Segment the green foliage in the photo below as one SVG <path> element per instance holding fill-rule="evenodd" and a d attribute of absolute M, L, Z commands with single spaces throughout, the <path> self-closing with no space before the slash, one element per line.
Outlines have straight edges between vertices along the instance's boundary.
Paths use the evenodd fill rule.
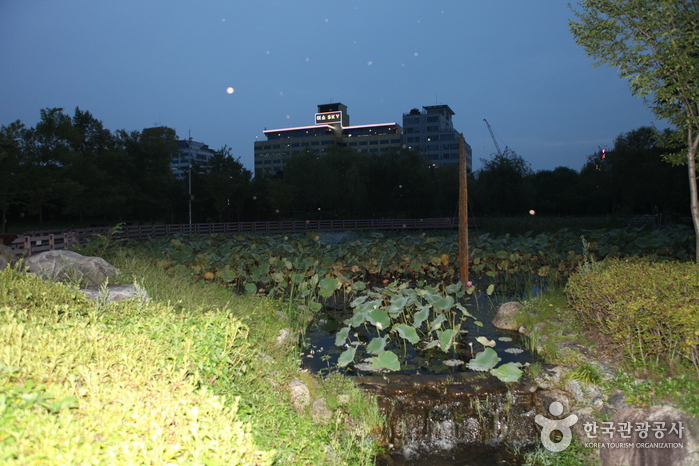
<path fill-rule="evenodd" d="M 273 452 L 259 451 L 250 433 L 250 426 L 240 421 L 237 414 L 237 400 L 215 396 L 201 384 L 200 377 L 212 363 L 218 365 L 216 349 L 199 344 L 202 331 L 216 329 L 225 336 L 226 370 L 237 370 L 235 351 L 246 351 L 244 327 L 224 314 L 201 315 L 192 320 L 183 319 L 166 306 L 152 304 L 144 311 L 128 302 L 113 305 L 111 312 L 95 315 L 89 303 L 80 303 L 71 296 L 74 291 L 60 284 L 49 284 L 26 275 L 4 270 L 0 275 L 0 290 L 11 284 L 16 293 L 3 295 L 0 307 L 0 345 L 4 349 L 0 369 L 0 412 L 4 421 L 0 430 L 0 454 L 3 464 L 66 464 L 70 462 L 100 464 L 166 463 L 183 461 L 234 464 L 270 464 Z M 41 301 L 17 301 L 18 294 L 46 297 Z"/>
<path fill-rule="evenodd" d="M 349 383 L 330 377 L 318 387 L 313 379 L 307 380 L 314 396 L 323 396 L 334 417 L 328 424 L 319 424 L 307 413 L 296 413 L 284 388 L 292 377 L 299 377 L 295 340 L 277 346 L 274 340 L 290 322 L 279 312 L 281 303 L 253 297 L 234 296 L 223 287 L 164 270 L 129 250 L 114 255 L 113 262 L 129 280 L 140 276 L 152 299 L 148 304 L 135 300 L 107 305 L 100 311 L 77 290 L 10 269 L 0 272 L 0 403 L 0 461 L 4 464 L 168 464 L 368 464 L 374 453 L 373 431 L 381 425 L 376 404 Z"/>
<path fill-rule="evenodd" d="M 621 77 L 628 78 L 633 95 L 645 96 L 652 95 L 654 99 L 647 103 L 658 117 L 669 120 L 678 127 L 697 126 L 699 119 L 695 106 L 699 99 L 699 91 L 696 85 L 696 71 L 699 61 L 697 50 L 699 35 L 699 14 L 696 3 L 691 0 L 637 0 L 622 2 L 607 0 L 586 0 L 581 2 L 582 10 L 574 11 L 577 21 L 571 21 L 570 26 L 577 43 L 583 46 L 588 54 L 596 60 L 595 65 L 607 64 L 619 70 Z"/>
<path fill-rule="evenodd" d="M 576 436 L 573 436 L 573 440 L 568 448 L 560 452 L 552 452 L 541 446 L 532 452 L 526 453 L 524 463 L 525 466 L 595 466 L 599 464 L 599 459 L 592 448 L 585 447 L 584 443 L 579 440 Z"/>
<path fill-rule="evenodd" d="M 593 365 L 588 362 L 583 362 L 565 375 L 571 379 L 577 380 L 583 382 L 587 384 L 600 384 L 601 378 L 599 371 L 596 366 Z"/>
<path fill-rule="evenodd" d="M 123 245 L 125 241 L 122 234 L 123 232 L 123 223 L 117 223 L 114 227 L 110 228 L 106 234 L 97 234 L 92 237 L 85 246 L 78 245 L 72 248 L 75 251 L 85 256 L 93 256 L 105 258 L 106 257 L 117 248 Z"/>
<path fill-rule="evenodd" d="M 347 325 L 336 333 L 335 344 L 345 348 L 338 360 L 338 367 L 353 366 L 358 369 L 373 371 L 397 371 L 412 364 L 407 355 L 417 355 L 420 360 L 430 361 L 430 369 L 463 364 L 463 360 L 446 358 L 460 357 L 456 352 L 456 345 L 464 345 L 466 331 L 461 329 L 466 320 L 472 317 L 458 301 L 475 290 L 464 290 L 460 282 L 446 287 L 441 291 L 426 285 L 408 289 L 407 284 L 374 289 L 352 301 L 353 315 L 343 323 Z M 494 368 L 501 359 L 493 349 L 488 347 L 467 364 L 471 370 L 487 371 L 506 382 L 516 382 L 523 373 L 517 364 L 510 363 Z M 475 340 L 486 346 L 495 346 L 496 342 L 479 337 Z M 361 362 L 355 363 L 358 354 Z M 370 340 L 366 345 L 367 335 Z"/>
<path fill-rule="evenodd" d="M 697 83 L 697 70 L 699 66 L 699 7 L 695 0 L 630 0 L 622 2 L 611 0 L 583 0 L 579 11 L 574 11 L 577 21 L 570 21 L 570 27 L 577 43 L 585 48 L 587 54 L 596 60 L 595 65 L 606 64 L 618 69 L 620 76 L 628 80 L 633 94 L 642 97 L 652 97 L 645 101 L 656 116 L 673 124 L 685 139 L 684 155 L 663 156 L 676 164 L 684 159 L 686 163 L 690 182 L 690 199 L 692 216 L 695 228 L 699 228 L 699 202 L 696 178 L 696 159 L 699 146 L 699 87 Z M 699 231 L 696 231 L 696 260 L 699 264 Z"/>
<path fill-rule="evenodd" d="M 533 174 L 529 164 L 523 158 L 507 148 L 504 154 L 494 154 L 491 160 L 482 159 L 483 166 L 473 189 L 476 209 L 479 215 L 491 215 L 495 213 L 506 216 L 522 214 L 526 212 L 532 207 L 533 193 L 529 179 Z"/>
<path fill-rule="evenodd" d="M 181 235 L 134 244 L 137 249 L 156 256 L 163 267 L 190 273 L 196 277 L 225 282 L 237 291 L 256 292 L 261 289 L 270 297 L 289 296 L 292 286 L 297 299 L 303 302 L 320 295 L 329 296 L 334 290 L 352 294 L 363 290 L 367 283 L 379 284 L 393 279 L 453 283 L 458 281 L 458 245 L 456 232 L 439 232 L 402 234 L 384 233 L 363 234 L 352 240 L 335 244 L 327 244 L 315 235 L 290 234 L 286 235 Z M 584 231 L 589 246 L 583 250 L 578 234 L 566 229 L 551 233 L 493 236 L 489 234 L 470 235 L 470 268 L 473 278 L 487 285 L 489 281 L 495 282 L 499 289 L 521 290 L 534 284 L 551 287 L 560 286 L 579 265 L 586 254 L 599 258 L 611 256 L 646 255 L 655 259 L 689 260 L 693 254 L 691 229 L 684 226 L 673 226 L 660 229 L 633 227 Z"/>
<path fill-rule="evenodd" d="M 595 327 L 608 336 L 613 344 L 623 345 L 631 358 L 645 366 L 651 358 L 673 361 L 679 358 L 691 362 L 699 372 L 699 335 L 696 324 L 699 319 L 699 306 L 695 300 L 699 292 L 699 270 L 696 264 L 670 262 L 653 263 L 646 260 L 629 260 L 607 259 L 598 272 L 583 272 L 573 275 L 565 288 L 570 301 L 588 326 Z"/>
<path fill-rule="evenodd" d="M 625 401 L 635 406 L 644 407 L 663 404 L 675 406 L 696 418 L 699 414 L 699 380 L 695 374 L 687 372 L 676 374 L 669 374 L 666 367 L 656 367 L 652 378 L 639 379 L 629 371 L 620 370 L 615 378 L 606 384 L 611 389 L 621 389 L 625 396 Z"/>

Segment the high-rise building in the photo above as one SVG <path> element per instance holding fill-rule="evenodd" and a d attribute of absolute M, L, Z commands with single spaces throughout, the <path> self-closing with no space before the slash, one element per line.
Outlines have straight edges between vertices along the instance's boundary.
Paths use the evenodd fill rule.
<path fill-rule="evenodd" d="M 341 103 L 317 105 L 318 111 L 314 116 L 314 124 L 309 126 L 264 130 L 266 140 L 254 142 L 255 177 L 270 175 L 282 170 L 290 156 L 303 153 L 308 150 L 314 153 L 324 154 L 330 146 L 335 145 L 352 148 L 358 151 L 376 155 L 402 147 L 401 126 L 394 122 L 390 123 L 350 126 L 347 107 Z"/>
<path fill-rule="evenodd" d="M 178 179 L 186 179 L 188 175 L 190 161 L 198 166 L 201 173 L 205 173 L 208 169 L 209 160 L 214 156 L 215 152 L 207 145 L 203 143 L 189 140 L 178 140 L 177 145 L 178 151 L 173 154 L 170 165 L 174 175 Z"/>
<path fill-rule="evenodd" d="M 454 113 L 448 105 L 435 105 L 433 106 L 424 106 L 422 111 L 416 108 L 403 115 L 403 144 L 408 147 L 418 148 L 421 155 L 425 157 L 428 163 L 434 166 L 459 163 L 459 147 L 460 133 L 454 129 L 452 119 Z M 470 146 L 466 143 L 467 167 L 468 171 L 472 171 L 472 152 Z"/>

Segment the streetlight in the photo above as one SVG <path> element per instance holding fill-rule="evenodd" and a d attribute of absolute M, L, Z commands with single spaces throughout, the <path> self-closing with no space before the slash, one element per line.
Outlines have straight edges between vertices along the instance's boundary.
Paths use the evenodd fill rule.
<path fill-rule="evenodd" d="M 189 204 L 189 225 L 193 224 L 192 223 L 192 163 L 191 144 L 192 140 L 190 131 L 188 142 L 189 164 L 188 162 L 189 168 L 188 184 Z"/>

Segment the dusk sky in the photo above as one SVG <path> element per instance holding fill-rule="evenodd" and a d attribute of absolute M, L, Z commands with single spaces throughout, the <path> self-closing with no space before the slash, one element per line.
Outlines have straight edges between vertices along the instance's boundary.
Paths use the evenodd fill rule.
<path fill-rule="evenodd" d="M 612 68 L 594 68 L 582 48 L 576 45 L 567 25 L 572 14 L 565 0 L 384 0 L 362 1 L 311 0 L 147 1 L 26 1 L 0 0 L 0 43 L 3 47 L 0 74 L 0 126 L 20 119 L 27 127 L 36 125 L 42 108 L 61 107 L 72 117 L 75 107 L 89 111 L 109 129 L 141 130 L 158 124 L 173 127 L 181 138 L 191 137 L 218 150 L 226 144 L 248 169 L 253 170 L 253 142 L 264 139 L 263 130 L 311 125 L 318 104 L 340 102 L 347 105 L 352 125 L 395 122 L 402 124 L 402 114 L 427 105 L 446 104 L 455 112 L 454 125 L 472 147 L 475 170 L 496 151 L 483 118 L 489 121 L 502 149 L 509 147 L 539 170 L 565 166 L 580 170 L 588 156 L 601 147 L 612 147 L 615 136 L 645 125 L 667 126 L 652 115 Z"/>

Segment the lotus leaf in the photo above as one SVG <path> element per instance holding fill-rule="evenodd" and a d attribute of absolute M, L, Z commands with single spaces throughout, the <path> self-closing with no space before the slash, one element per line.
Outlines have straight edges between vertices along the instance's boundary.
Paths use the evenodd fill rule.
<path fill-rule="evenodd" d="M 386 350 L 377 356 L 371 359 L 373 370 L 380 370 L 385 369 L 391 371 L 400 371 L 400 363 L 396 354 L 391 351 Z"/>
<path fill-rule="evenodd" d="M 410 299 L 408 296 L 398 295 L 394 295 L 391 300 L 390 306 L 388 310 L 388 314 L 393 318 L 398 317 L 403 311 L 406 306 L 410 303 Z"/>
<path fill-rule="evenodd" d="M 356 350 L 356 346 L 349 346 L 346 350 L 342 352 L 338 359 L 338 367 L 344 367 L 353 362 L 355 356 Z"/>
<path fill-rule="evenodd" d="M 341 284 L 339 280 L 329 277 L 321 279 L 319 284 L 320 288 L 319 292 L 322 297 L 327 298 L 331 296 L 336 290 L 340 288 Z"/>
<path fill-rule="evenodd" d="M 433 304 L 435 310 L 450 310 L 454 305 L 454 298 L 451 296 L 445 296 L 447 297 L 440 296 L 439 299 L 435 300 Z"/>
<path fill-rule="evenodd" d="M 523 374 L 522 370 L 518 367 L 518 363 L 511 362 L 502 365 L 496 368 L 490 370 L 490 373 L 495 376 L 499 379 L 504 382 L 517 382 Z"/>
<path fill-rule="evenodd" d="M 480 336 L 476 338 L 476 341 L 485 347 L 494 347 L 497 343 L 493 340 L 489 340 L 487 337 L 481 336 Z"/>
<path fill-rule="evenodd" d="M 478 353 L 472 360 L 467 363 L 467 367 L 472 370 L 479 371 L 489 371 L 497 365 L 501 360 L 501 359 L 497 354 L 492 348 L 487 348 L 483 351 Z"/>
<path fill-rule="evenodd" d="M 350 327 L 345 327 L 336 333 L 335 345 L 338 346 L 343 346 L 348 337 L 349 331 L 350 331 Z"/>
<path fill-rule="evenodd" d="M 439 335 L 439 341 L 441 349 L 445 352 L 448 352 L 453 342 L 454 337 L 455 333 L 454 329 L 448 329 L 438 333 Z"/>
<path fill-rule="evenodd" d="M 383 352 L 387 343 L 387 337 L 374 337 L 367 346 L 366 351 L 371 354 L 378 355 Z M 336 343 L 337 345 L 337 340 Z"/>
<path fill-rule="evenodd" d="M 443 323 L 447 320 L 445 316 L 443 314 L 439 314 L 431 324 L 430 327 L 430 331 L 434 331 L 440 328 Z"/>
<path fill-rule="evenodd" d="M 413 315 L 413 327 L 417 329 L 421 327 L 425 321 L 429 316 L 430 309 L 429 306 L 422 306 L 421 310 L 417 312 Z"/>
<path fill-rule="evenodd" d="M 366 318 L 371 324 L 376 326 L 378 330 L 388 329 L 391 325 L 391 320 L 388 314 L 384 310 L 376 308 L 366 314 Z"/>
<path fill-rule="evenodd" d="M 411 327 L 406 324 L 400 324 L 393 327 L 399 334 L 402 338 L 408 341 L 413 344 L 417 344 L 420 339 L 414 327 Z"/>

